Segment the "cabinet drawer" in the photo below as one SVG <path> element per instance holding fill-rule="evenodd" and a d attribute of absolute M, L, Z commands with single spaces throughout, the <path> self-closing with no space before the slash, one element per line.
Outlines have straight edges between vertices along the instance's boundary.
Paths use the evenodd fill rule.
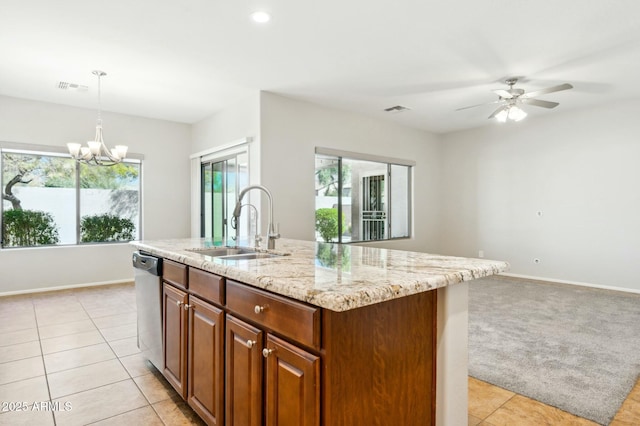
<path fill-rule="evenodd" d="M 174 285 L 187 289 L 187 266 L 170 260 L 164 259 L 163 262 L 163 280 L 168 282 Z"/>
<path fill-rule="evenodd" d="M 320 309 L 248 286 L 231 280 L 227 280 L 226 290 L 227 306 L 229 310 L 268 329 L 292 339 L 306 346 L 320 349 Z"/>
<path fill-rule="evenodd" d="M 224 305 L 224 296 L 225 292 L 224 283 L 224 278 L 208 272 L 192 268 L 189 268 L 189 288 L 190 292 L 219 305 Z"/>

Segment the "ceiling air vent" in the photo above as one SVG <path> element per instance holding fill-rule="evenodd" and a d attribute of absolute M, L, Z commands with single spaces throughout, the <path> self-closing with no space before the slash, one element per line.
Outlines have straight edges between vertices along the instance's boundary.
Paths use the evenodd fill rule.
<path fill-rule="evenodd" d="M 62 81 L 58 83 L 58 88 L 62 90 L 66 90 L 77 91 L 83 92 L 88 90 L 88 86 L 86 86 L 74 83 L 64 82 Z"/>
<path fill-rule="evenodd" d="M 410 108 L 401 105 L 398 105 L 384 109 L 384 111 L 392 113 L 398 113 L 410 110 Z"/>

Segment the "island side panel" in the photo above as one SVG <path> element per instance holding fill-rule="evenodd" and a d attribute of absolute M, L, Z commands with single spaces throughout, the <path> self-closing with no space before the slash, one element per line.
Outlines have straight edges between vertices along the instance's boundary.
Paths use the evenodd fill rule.
<path fill-rule="evenodd" d="M 422 293 L 348 311 L 338 312 L 323 310 L 322 321 L 322 385 L 322 422 L 324 426 L 342 425 L 359 426 L 387 425 L 426 426 L 435 424 L 436 360 L 437 316 L 437 291 L 429 291 Z"/>
<path fill-rule="evenodd" d="M 438 289 L 438 298 L 437 377 L 436 426 L 463 425 L 468 424 L 468 293 L 469 283 L 465 282 Z"/>

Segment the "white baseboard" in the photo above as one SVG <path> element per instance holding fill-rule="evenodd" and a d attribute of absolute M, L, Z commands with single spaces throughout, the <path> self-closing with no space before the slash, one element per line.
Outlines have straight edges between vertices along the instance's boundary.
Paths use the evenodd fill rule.
<path fill-rule="evenodd" d="M 65 290 L 79 288 L 98 286 L 102 286 L 118 284 L 133 283 L 133 279 L 128 279 L 124 280 L 118 280 L 108 281 L 89 283 L 79 284 L 60 286 L 41 288 L 22 290 L 16 291 L 4 292 L 0 293 L 0 297 L 18 295 L 30 294 L 46 292 Z"/>
<path fill-rule="evenodd" d="M 502 273 L 498 275 L 504 276 L 538 281 L 553 282 L 551 283 L 565 284 L 588 287 L 601 289 L 606 290 L 618 291 L 631 293 L 640 294 L 640 290 L 620 287 L 607 286 L 589 283 L 551 278 L 508 273 Z"/>

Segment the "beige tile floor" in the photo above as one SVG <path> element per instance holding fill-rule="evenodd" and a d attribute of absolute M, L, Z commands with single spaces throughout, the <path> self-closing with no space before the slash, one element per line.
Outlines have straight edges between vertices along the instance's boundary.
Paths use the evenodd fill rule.
<path fill-rule="evenodd" d="M 543 425 L 556 426 L 597 426 L 598 424 L 563 411 L 559 409 L 470 377 L 469 382 L 469 391 L 468 426 L 539 426 Z M 640 381 L 639 379 L 609 426 L 640 426 Z"/>
<path fill-rule="evenodd" d="M 150 363 L 140 356 L 136 343 L 136 315 L 135 292 L 132 284 L 125 284 L 0 298 L 0 403 L 14 403 L 0 408 L 0 425 L 120 425 L 124 424 L 157 425 L 178 425 L 203 424 L 200 420 Z M 514 393 L 469 377 L 469 426 L 590 425 L 594 423 Z M 610 426 L 640 425 L 640 381 L 632 391 Z"/>
<path fill-rule="evenodd" d="M 136 315 L 135 292 L 132 284 L 126 284 L 0 298 L 0 404 L 0 425 L 120 425 L 124 424 L 167 425 L 201 424 L 202 423 L 151 364 L 140 356 L 136 343 Z"/>

